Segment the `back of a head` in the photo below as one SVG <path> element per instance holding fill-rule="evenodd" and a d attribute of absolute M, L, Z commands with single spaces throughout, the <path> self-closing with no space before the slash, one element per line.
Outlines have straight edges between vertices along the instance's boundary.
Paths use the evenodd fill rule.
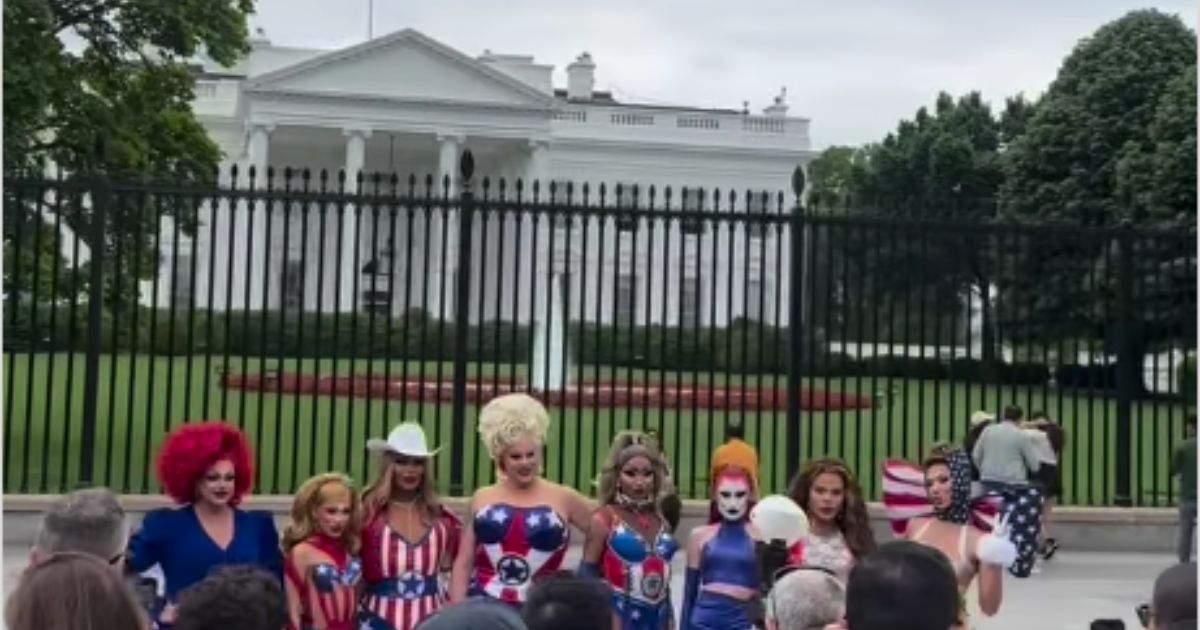
<path fill-rule="evenodd" d="M 1006 421 L 1016 422 L 1021 420 L 1024 416 L 1022 408 L 1016 405 L 1010 405 L 1003 408 L 1002 418 Z"/>
<path fill-rule="evenodd" d="M 520 616 L 508 605 L 491 600 L 477 599 L 444 608 L 417 626 L 417 630 L 525 630 L 525 626 Z"/>
<path fill-rule="evenodd" d="M 845 588 L 835 577 L 823 571 L 800 568 L 792 571 L 778 580 L 772 588 L 769 598 L 770 614 L 780 630 L 820 630 L 840 620 L 844 611 L 846 593 Z"/>
<path fill-rule="evenodd" d="M 277 630 L 286 624 L 285 603 L 282 588 L 274 576 L 260 569 L 247 566 L 231 566 L 218 569 L 203 580 L 183 592 L 176 613 L 175 630 Z"/>
<path fill-rule="evenodd" d="M 936 549 L 913 542 L 904 540 L 885 543 L 857 563 L 849 575 L 846 599 L 846 624 L 849 630 L 947 630 L 957 623 L 959 611 L 959 595 L 956 577 L 947 557 Z"/>
<path fill-rule="evenodd" d="M 127 544 L 128 530 L 124 511 L 113 492 L 103 487 L 72 492 L 55 501 L 45 512 L 36 538 L 35 549 L 39 556 L 46 556 L 57 553 L 70 552 L 89 554 L 110 562 L 121 554 Z"/>
<path fill-rule="evenodd" d="M 532 589 L 522 610 L 522 617 L 528 630 L 555 630 L 563 628 L 574 630 L 609 630 L 612 626 L 611 603 L 611 591 L 604 581 L 578 577 L 568 572 L 560 572 L 539 583 Z"/>
<path fill-rule="evenodd" d="M 1195 623 L 1197 616 L 1197 563 L 1189 562 L 1175 565 L 1162 572 L 1155 581 L 1151 608 L 1157 628 L 1166 628 L 1189 622 Z"/>
<path fill-rule="evenodd" d="M 144 612 L 118 573 L 105 562 L 89 554 L 75 553 L 63 553 L 45 557 L 40 563 L 30 566 L 22 575 L 15 591 L 9 599 L 6 608 L 6 626 L 10 630 L 143 630 L 147 622 Z"/>

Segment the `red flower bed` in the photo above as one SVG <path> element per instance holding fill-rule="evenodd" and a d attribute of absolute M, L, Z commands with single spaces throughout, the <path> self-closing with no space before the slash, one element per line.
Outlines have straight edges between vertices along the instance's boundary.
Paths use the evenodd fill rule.
<path fill-rule="evenodd" d="M 687 384 L 600 383 L 582 383 L 561 392 L 531 392 L 545 404 L 602 408 L 615 407 L 700 409 L 785 411 L 787 406 L 787 390 L 780 388 L 762 389 L 699 385 L 694 388 Z M 313 394 L 433 402 L 453 402 L 453 393 L 451 380 L 386 377 L 382 375 L 324 376 L 289 374 L 226 375 L 222 385 L 228 389 L 296 394 Z M 808 411 L 830 411 L 871 408 L 874 402 L 870 397 L 804 389 L 801 393 L 801 408 Z M 482 381 L 467 381 L 466 398 L 469 403 L 483 403 L 497 396 L 517 391 L 526 392 L 530 389 L 523 384 L 496 383 L 486 379 Z"/>

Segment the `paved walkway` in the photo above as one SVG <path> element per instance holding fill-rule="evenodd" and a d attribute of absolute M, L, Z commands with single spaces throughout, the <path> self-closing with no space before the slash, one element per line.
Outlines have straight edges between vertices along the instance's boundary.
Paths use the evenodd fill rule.
<path fill-rule="evenodd" d="M 1097 618 L 1121 618 L 1130 630 L 1140 627 L 1133 611 L 1135 606 L 1148 600 L 1154 579 L 1161 570 L 1174 562 L 1170 554 L 1110 554 L 1061 551 L 1053 561 L 1045 565 L 1040 572 L 1024 580 L 1009 578 L 1005 584 L 1004 603 L 999 614 L 991 619 L 976 618 L 973 626 L 978 630 L 1087 630 L 1091 621 Z M 27 561 L 27 549 L 12 545 L 4 545 L 4 578 L 5 598 L 11 593 L 17 576 Z M 677 556 L 672 587 L 675 593 L 681 593 L 683 584 L 683 559 Z M 575 566 L 580 549 L 577 545 L 568 557 L 567 566 Z"/>

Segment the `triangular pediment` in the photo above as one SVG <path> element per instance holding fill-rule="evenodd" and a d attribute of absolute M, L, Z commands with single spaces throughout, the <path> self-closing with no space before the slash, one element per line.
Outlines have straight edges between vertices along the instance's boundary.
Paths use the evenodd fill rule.
<path fill-rule="evenodd" d="M 258 91 L 278 91 L 335 95 L 339 94 L 411 100 L 452 101 L 513 106 L 552 107 L 555 101 L 552 96 L 479 62 L 412 29 L 406 29 L 362 44 L 324 54 L 250 79 L 250 89 Z"/>

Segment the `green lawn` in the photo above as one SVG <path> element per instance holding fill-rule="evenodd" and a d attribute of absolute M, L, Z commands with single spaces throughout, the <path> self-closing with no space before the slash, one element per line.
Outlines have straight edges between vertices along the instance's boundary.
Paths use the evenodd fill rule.
<path fill-rule="evenodd" d="M 226 418 L 245 428 L 258 451 L 259 493 L 290 492 L 310 474 L 332 469 L 346 471 L 361 481 L 369 478 L 371 463 L 363 446 L 369 436 L 382 436 L 401 419 L 419 420 L 443 453 L 436 461 L 442 491 L 450 491 L 451 405 L 406 401 L 248 393 L 219 388 L 220 357 L 172 358 L 105 354 L 102 358 L 96 448 L 95 482 L 130 492 L 154 492 L 152 456 L 166 431 L 187 419 Z M 807 384 L 814 388 L 878 397 L 875 409 L 840 412 L 804 412 L 800 429 L 803 458 L 834 454 L 858 469 L 867 493 L 877 498 L 879 462 L 888 457 L 918 458 L 933 441 L 961 438 L 971 410 L 1016 402 L 1027 410 L 1046 409 L 1068 430 L 1068 449 L 1063 462 L 1067 503 L 1086 505 L 1110 504 L 1115 489 L 1116 421 L 1114 400 L 1055 390 L 885 378 L 812 377 Z M 552 410 L 555 419 L 547 447 L 547 475 L 587 491 L 613 433 L 629 426 L 659 428 L 683 492 L 691 496 L 703 495 L 709 455 L 722 438 L 726 417 L 744 418 L 750 441 L 760 449 L 764 478 L 773 490 L 785 489 L 787 472 L 785 418 L 783 413 L 629 408 L 580 409 L 570 405 Z M 84 363 L 83 354 L 6 355 L 4 381 L 5 492 L 53 492 L 74 486 L 79 479 Z M 1132 448 L 1135 502 L 1148 506 L 1170 501 L 1167 465 L 1171 446 L 1182 432 L 1183 404 L 1144 401 L 1134 404 Z M 262 361 L 237 357 L 229 361 L 229 371 L 259 373 L 262 366 L 289 372 L 322 373 L 443 373 L 448 384 L 451 372 L 448 365 L 377 361 L 321 360 Z M 491 480 L 491 467 L 473 429 L 475 407 L 469 407 L 463 432 L 465 459 L 463 476 L 467 491 Z M 710 375 L 649 372 L 599 368 L 600 379 L 632 377 L 645 382 L 708 383 Z M 475 364 L 470 374 L 506 379 L 524 370 Z M 783 384 L 783 377 L 743 376 L 750 386 Z M 596 367 L 581 367 L 586 380 L 597 377 Z M 714 382 L 724 384 L 727 377 L 717 374 Z"/>

